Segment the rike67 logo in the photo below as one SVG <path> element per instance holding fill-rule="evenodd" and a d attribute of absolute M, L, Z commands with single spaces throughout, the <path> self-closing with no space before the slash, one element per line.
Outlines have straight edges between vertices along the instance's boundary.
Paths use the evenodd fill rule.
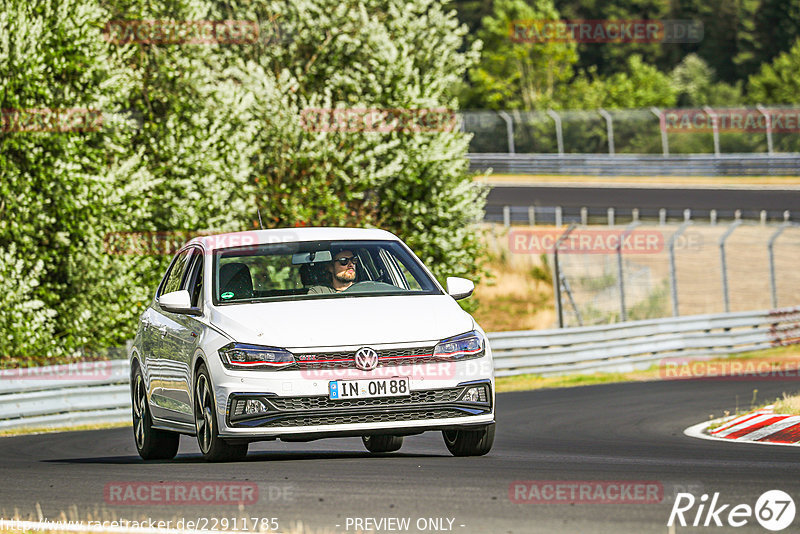
<path fill-rule="evenodd" d="M 741 527 L 748 524 L 754 519 L 764 528 L 771 531 L 780 531 L 792 524 L 796 514 L 795 504 L 791 496 L 780 490 L 770 490 L 763 493 L 752 508 L 749 504 L 740 504 L 734 505 L 720 501 L 720 492 L 714 492 L 710 499 L 708 494 L 702 494 L 698 500 L 692 493 L 679 493 L 676 497 L 667 523 L 667 527 L 673 527 L 676 522 L 682 527 L 690 526 L 697 527 L 721 526 L 736 527 Z"/>

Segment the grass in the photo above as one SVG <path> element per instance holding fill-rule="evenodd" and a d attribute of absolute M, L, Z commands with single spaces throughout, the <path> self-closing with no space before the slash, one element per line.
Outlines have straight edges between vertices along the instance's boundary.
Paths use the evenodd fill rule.
<path fill-rule="evenodd" d="M 744 353 L 724 358 L 690 361 L 681 365 L 665 366 L 653 365 L 649 369 L 627 372 L 577 374 L 546 377 L 530 374 L 496 378 L 496 392 L 522 391 L 548 388 L 571 387 L 599 384 L 697 378 L 743 374 L 753 371 L 762 372 L 766 370 L 775 371 L 788 371 L 796 374 L 800 364 L 800 346 L 787 346 Z M 750 410 L 757 408 L 755 395 L 750 404 Z M 800 416 L 800 397 L 795 401 Z M 772 404 L 769 402 L 762 405 Z"/>
<path fill-rule="evenodd" d="M 800 395 L 788 395 L 784 393 L 782 398 L 775 401 L 773 410 L 775 413 L 789 415 L 800 415 Z"/>
<path fill-rule="evenodd" d="M 21 435 L 28 435 L 49 433 L 66 432 L 86 430 L 93 430 L 113 428 L 122 428 L 131 426 L 132 422 L 119 422 L 117 423 L 88 424 L 69 427 L 49 427 L 31 428 L 4 430 L 0 431 L 0 437 L 7 437 Z"/>

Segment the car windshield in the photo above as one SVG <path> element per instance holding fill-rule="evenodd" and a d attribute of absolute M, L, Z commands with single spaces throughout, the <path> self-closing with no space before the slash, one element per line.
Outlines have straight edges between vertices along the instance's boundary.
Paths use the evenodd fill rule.
<path fill-rule="evenodd" d="M 366 296 L 420 294 L 442 294 L 417 259 L 399 243 L 394 241 L 315 241 L 307 242 L 282 243 L 220 249 L 214 252 L 213 300 L 216 305 L 258 301 L 339 298 Z"/>

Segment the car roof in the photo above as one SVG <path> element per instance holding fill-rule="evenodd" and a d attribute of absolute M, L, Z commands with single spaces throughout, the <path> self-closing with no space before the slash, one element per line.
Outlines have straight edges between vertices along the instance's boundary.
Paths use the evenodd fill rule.
<path fill-rule="evenodd" d="M 360 240 L 382 240 L 401 241 L 398 237 L 390 232 L 379 229 L 338 227 L 302 227 L 298 228 L 286 228 L 237 232 L 221 234 L 199 236 L 192 239 L 187 245 L 198 244 L 208 251 L 232 247 L 286 242 Z"/>

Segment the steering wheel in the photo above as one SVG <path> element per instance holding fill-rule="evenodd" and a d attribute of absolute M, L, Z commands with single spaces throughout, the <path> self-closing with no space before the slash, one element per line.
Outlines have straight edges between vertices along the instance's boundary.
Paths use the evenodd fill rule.
<path fill-rule="evenodd" d="M 357 292 L 378 292 L 390 290 L 401 291 L 401 289 L 396 286 L 384 282 L 372 281 L 362 281 L 353 284 L 343 291 L 344 292 L 352 291 Z"/>

